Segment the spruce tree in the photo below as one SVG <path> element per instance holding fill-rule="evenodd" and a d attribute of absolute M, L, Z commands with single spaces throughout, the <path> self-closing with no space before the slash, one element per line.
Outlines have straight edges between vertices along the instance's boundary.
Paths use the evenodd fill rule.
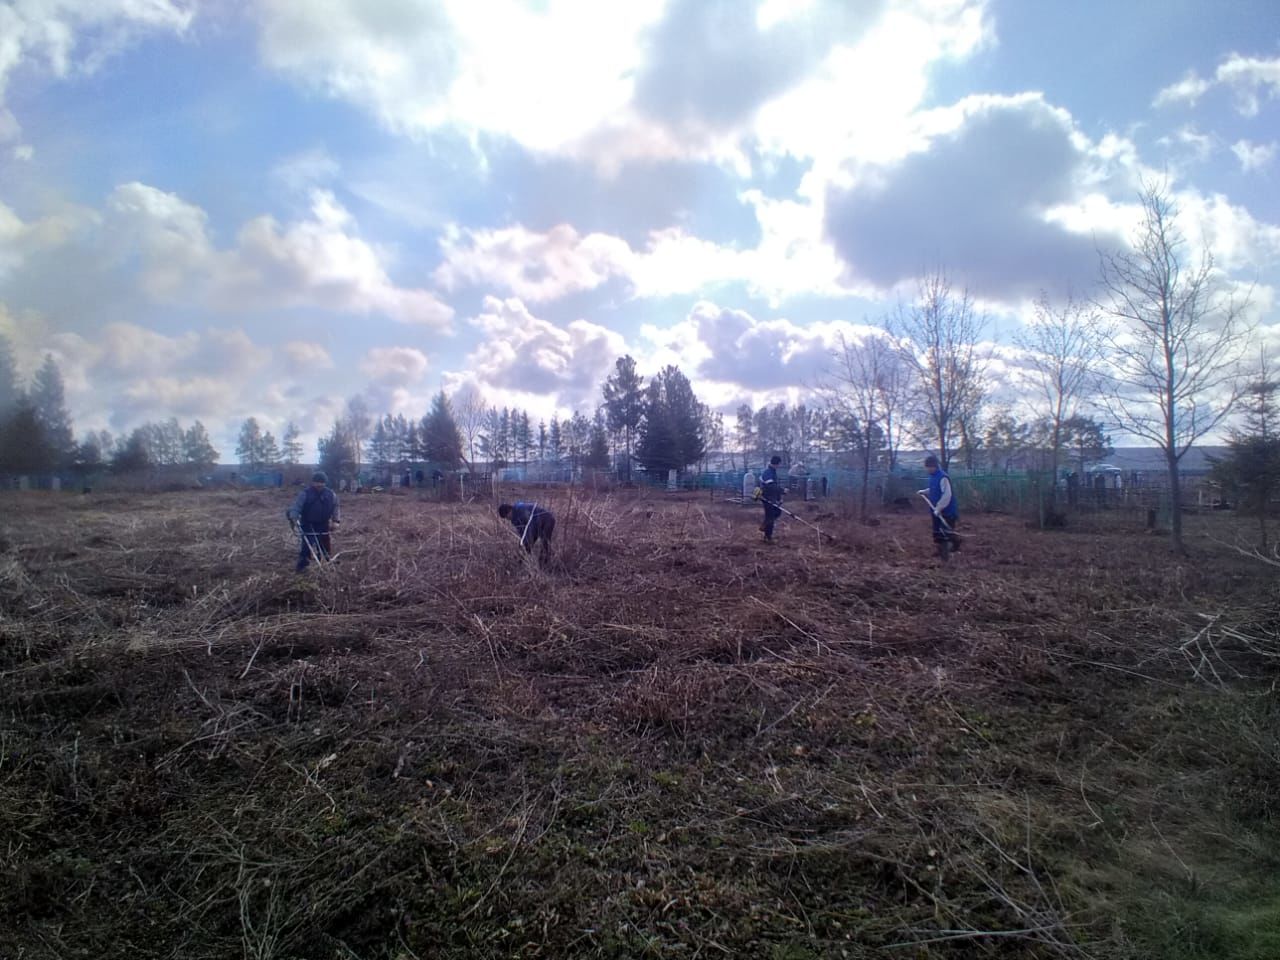
<path fill-rule="evenodd" d="M 44 364 L 35 376 L 30 393 L 30 400 L 44 433 L 45 445 L 52 454 L 52 467 L 68 466 L 74 461 L 76 448 L 70 416 L 66 408 L 64 384 L 59 368 L 51 355 L 47 355 Z"/>
<path fill-rule="evenodd" d="M 622 437 L 625 454 L 624 472 L 626 479 L 630 480 L 630 468 L 634 440 L 643 418 L 645 394 L 643 380 L 637 373 L 634 359 L 627 355 L 616 360 L 614 373 L 606 379 L 603 389 L 603 396 L 608 426 Z"/>
<path fill-rule="evenodd" d="M 422 428 L 422 444 L 427 461 L 455 469 L 462 459 L 462 437 L 448 397 L 442 389 L 433 399 L 431 409 L 423 419 Z"/>
<path fill-rule="evenodd" d="M 661 472 L 673 469 L 682 470 L 701 459 L 705 453 L 705 442 L 700 405 L 688 380 L 676 366 L 668 366 L 651 380 L 645 395 L 644 417 L 640 429 L 637 457 L 647 470 Z"/>

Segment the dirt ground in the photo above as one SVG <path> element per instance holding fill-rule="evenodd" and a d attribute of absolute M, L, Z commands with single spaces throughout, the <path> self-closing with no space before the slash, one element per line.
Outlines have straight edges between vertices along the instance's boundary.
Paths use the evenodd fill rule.
<path fill-rule="evenodd" d="M 0 496 L 0 871 L 0 956 L 20 958 L 907 957 L 1280 957 L 1280 845 L 1278 841 L 1280 602 L 1276 571 L 1228 546 L 1245 524 L 1225 515 L 1187 517 L 1190 557 L 1172 557 L 1167 539 L 1118 522 L 1094 532 L 1029 530 L 1020 517 L 965 515 L 965 549 L 943 568 L 932 554 L 925 513 L 883 514 L 875 527 L 855 523 L 840 504 L 789 505 L 835 539 L 783 518 L 780 544 L 760 543 L 758 511 L 701 496 L 551 494 L 559 524 L 548 560 L 529 561 L 490 504 L 447 504 L 398 493 L 344 497 L 338 562 L 298 577 L 284 512 L 289 490 L 184 494 Z"/>

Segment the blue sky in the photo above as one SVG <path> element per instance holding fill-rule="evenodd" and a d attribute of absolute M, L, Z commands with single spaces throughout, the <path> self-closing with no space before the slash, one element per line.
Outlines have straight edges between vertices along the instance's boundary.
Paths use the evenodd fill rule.
<path fill-rule="evenodd" d="M 1188 239 L 1209 244 L 1225 284 L 1253 285 L 1250 313 L 1263 342 L 1280 347 L 1274 292 L 1280 281 L 1280 7 L 1273 2 L 1035 2 L 1031 0 L 671 0 L 664 2 L 457 0 L 0 0 L 0 324 L 27 375 L 51 352 L 63 369 L 76 428 L 124 432 L 150 419 L 203 420 L 228 460 L 240 422 L 252 415 L 278 436 L 292 419 L 312 442 L 356 394 L 376 410 L 421 416 L 436 390 L 476 390 L 491 404 L 524 406 L 537 416 L 592 409 L 616 356 L 630 352 L 646 374 L 675 361 L 716 408 L 804 398 L 821 377 L 831 345 L 912 295 L 920 271 L 939 265 L 977 298 L 996 341 L 1019 329 L 1037 292 L 1092 294 L 1100 248 L 1123 246 L 1132 230 L 1141 180 L 1166 177 Z M 1017 360 L 1006 350 L 992 374 L 998 395 Z"/>

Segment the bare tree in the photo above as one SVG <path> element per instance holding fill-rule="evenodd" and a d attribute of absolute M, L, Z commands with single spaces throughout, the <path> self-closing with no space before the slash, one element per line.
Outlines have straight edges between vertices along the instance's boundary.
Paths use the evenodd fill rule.
<path fill-rule="evenodd" d="M 354 457 L 354 470 L 358 477 L 361 466 L 361 455 L 364 445 L 370 436 L 374 422 L 374 418 L 362 396 L 356 394 L 348 400 L 346 413 L 342 420 L 342 432 L 350 442 Z"/>
<path fill-rule="evenodd" d="M 1031 405 L 1035 413 L 1047 425 L 1047 445 L 1053 481 L 1050 486 L 1049 503 L 1051 510 L 1055 501 L 1060 454 L 1066 440 L 1065 424 L 1080 413 L 1086 398 L 1097 395 L 1102 382 L 1102 364 L 1106 330 L 1094 304 L 1076 300 L 1069 292 L 1065 304 L 1057 306 L 1051 303 L 1047 293 L 1042 292 L 1034 306 L 1034 318 L 1027 330 L 1015 337 L 1015 341 L 1026 353 L 1026 363 L 1036 390 Z"/>
<path fill-rule="evenodd" d="M 857 444 L 860 451 L 863 478 L 860 511 L 861 519 L 867 518 L 871 466 L 877 457 L 878 447 L 885 449 L 891 462 L 896 451 L 893 445 L 895 428 L 901 433 L 895 419 L 900 420 L 903 403 L 903 365 L 899 349 L 884 335 L 873 331 L 858 341 L 851 341 L 841 334 L 838 348 L 834 350 L 826 389 L 831 407 L 845 415 L 847 424 L 856 424 Z"/>
<path fill-rule="evenodd" d="M 1102 402 L 1112 418 L 1128 433 L 1156 444 L 1164 454 L 1168 472 L 1173 550 L 1183 552 L 1180 479 L 1180 462 L 1193 443 L 1215 429 L 1230 412 L 1243 392 L 1242 362 L 1251 332 L 1242 314 L 1249 300 L 1224 289 L 1207 246 L 1194 264 L 1187 261 L 1184 238 L 1176 225 L 1177 207 L 1164 184 L 1144 183 L 1140 195 L 1143 217 L 1129 250 L 1100 254 L 1101 284 L 1109 302 L 1101 306 L 1120 323 L 1107 339 L 1112 352 L 1112 385 Z"/>
<path fill-rule="evenodd" d="M 986 319 L 977 314 L 967 289 L 955 294 L 948 277 L 940 269 L 920 279 L 918 300 L 910 306 L 899 305 L 897 312 L 886 319 L 886 328 L 897 343 L 902 361 L 914 380 L 919 396 L 919 413 L 924 425 L 922 440 L 928 443 L 936 441 L 943 468 L 947 467 L 955 450 L 956 434 L 965 432 L 973 434 L 984 397 L 983 380 L 987 361 L 979 346 Z"/>
<path fill-rule="evenodd" d="M 484 428 L 488 411 L 483 397 L 478 388 L 472 383 L 467 383 L 457 390 L 451 399 L 456 423 L 462 434 L 466 445 L 467 460 L 468 464 L 474 463 L 476 442 Z"/>

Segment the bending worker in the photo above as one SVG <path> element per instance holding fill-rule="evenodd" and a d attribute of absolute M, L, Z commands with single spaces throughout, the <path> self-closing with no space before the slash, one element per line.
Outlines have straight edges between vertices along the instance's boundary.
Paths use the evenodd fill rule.
<path fill-rule="evenodd" d="M 327 485 L 327 476 L 322 470 L 313 472 L 311 484 L 300 492 L 286 513 L 291 525 L 300 536 L 300 548 L 296 569 L 299 573 L 306 568 L 313 556 L 318 560 L 328 560 L 331 554 L 330 524 L 340 525 L 340 511 L 337 495 Z"/>
<path fill-rule="evenodd" d="M 958 520 L 958 509 L 949 475 L 942 470 L 936 456 L 930 455 L 925 458 L 924 464 L 929 474 L 929 487 L 917 492 L 926 497 L 931 507 L 932 535 L 940 556 L 944 561 L 949 553 L 960 548 L 960 538 L 953 532 Z"/>
<path fill-rule="evenodd" d="M 514 505 L 504 503 L 499 505 L 498 513 L 501 518 L 510 520 L 513 526 L 521 536 L 521 543 L 527 552 L 531 552 L 534 543 L 541 539 L 543 544 L 542 553 L 547 554 L 555 524 L 554 515 L 548 510 L 533 503 L 518 501 Z"/>

